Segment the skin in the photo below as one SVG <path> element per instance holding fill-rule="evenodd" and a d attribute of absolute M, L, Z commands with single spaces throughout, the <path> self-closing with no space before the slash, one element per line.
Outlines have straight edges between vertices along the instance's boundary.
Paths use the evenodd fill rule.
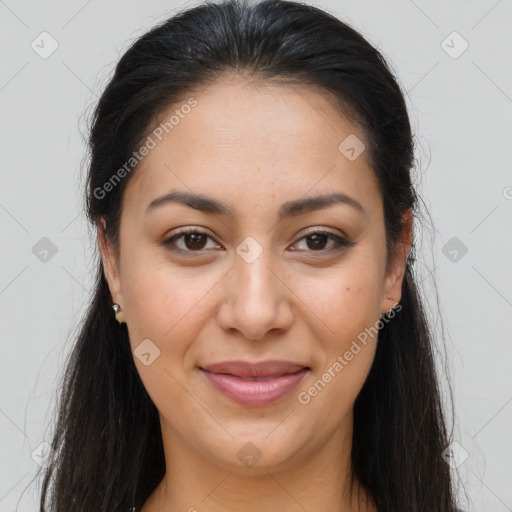
<path fill-rule="evenodd" d="M 146 338 L 159 348 L 161 354 L 147 367 L 135 356 L 135 366 L 160 415 L 167 470 L 166 475 L 142 508 L 143 512 L 174 511 L 354 511 L 377 511 L 357 480 L 351 490 L 349 478 L 354 403 L 373 362 L 378 337 L 369 338 L 367 345 L 305 406 L 298 401 L 298 393 L 311 387 L 350 347 L 359 334 L 377 323 L 380 316 L 398 303 L 411 239 L 412 215 L 404 217 L 403 236 L 387 267 L 382 198 L 366 151 L 351 162 L 337 148 L 350 133 L 365 141 L 363 130 L 334 110 L 326 95 L 311 88 L 282 85 L 252 85 L 238 78 L 220 81 L 193 94 L 199 104 L 145 157 L 125 189 L 121 218 L 119 259 L 110 243 L 98 229 L 99 244 L 112 299 L 122 307 L 119 318 L 127 323 L 132 351 Z M 273 405 L 247 408 L 229 400 L 211 386 L 197 367 L 234 358 L 252 361 L 282 359 L 303 363 L 311 368 L 297 389 Z M 235 211 L 232 218 L 208 214 L 174 202 L 145 213 L 150 201 L 171 191 L 200 193 L 227 203 Z M 344 203 L 277 221 L 278 208 L 283 202 L 340 191 L 362 203 L 364 214 Z M 188 254 L 175 254 L 162 242 L 183 227 L 193 227 L 209 236 L 198 240 L 183 237 L 174 243 Z M 354 246 L 333 250 L 335 240 L 323 237 L 317 243 L 305 234 L 306 228 L 329 231 L 354 242 Z M 262 253 L 250 264 L 235 251 L 248 235 L 262 247 Z M 248 443 L 254 444 L 262 458 L 249 468 L 236 455 Z"/>

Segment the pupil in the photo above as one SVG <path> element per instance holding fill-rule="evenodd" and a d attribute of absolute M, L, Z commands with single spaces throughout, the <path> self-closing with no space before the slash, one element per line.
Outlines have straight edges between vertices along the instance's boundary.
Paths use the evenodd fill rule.
<path fill-rule="evenodd" d="M 327 238 L 327 235 L 321 234 L 314 234 L 307 238 L 311 239 L 309 240 L 314 240 L 314 247 L 310 247 L 308 243 L 308 247 L 313 248 L 317 248 L 317 249 L 323 245 L 322 243 L 318 244 L 319 240 L 319 238 L 321 239 L 323 238 L 325 243 L 325 238 Z"/>
<path fill-rule="evenodd" d="M 202 249 L 204 245 L 204 241 L 203 239 L 203 244 L 200 243 L 201 238 L 205 238 L 200 234 L 187 234 L 185 238 L 186 241 L 192 239 L 192 244 L 185 243 L 189 249 Z M 195 246 L 195 244 L 199 244 L 199 247 Z"/>

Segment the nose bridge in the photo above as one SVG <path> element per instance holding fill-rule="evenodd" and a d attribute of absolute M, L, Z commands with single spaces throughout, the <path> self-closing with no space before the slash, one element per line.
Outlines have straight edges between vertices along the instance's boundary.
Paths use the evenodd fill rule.
<path fill-rule="evenodd" d="M 267 295 L 272 295 L 272 290 L 275 286 L 276 278 L 270 269 L 276 266 L 276 258 L 274 258 L 271 246 L 271 238 L 267 236 L 264 242 L 261 236 L 258 241 L 254 236 L 247 236 L 240 242 L 236 248 L 235 266 L 234 270 L 241 288 L 245 288 L 250 293 L 258 296 Z"/>
<path fill-rule="evenodd" d="M 279 282 L 274 273 L 270 270 L 277 265 L 272 257 L 271 250 L 267 249 L 253 261 L 249 262 L 245 260 L 241 257 L 237 258 L 234 269 L 237 277 L 237 296 L 244 297 L 244 301 L 249 298 L 250 302 L 258 303 L 257 299 L 267 299 L 272 301 L 276 300 L 276 296 L 279 292 Z"/>
<path fill-rule="evenodd" d="M 224 329 L 235 328 L 243 333 L 245 337 L 253 339 L 263 337 L 267 331 L 277 328 L 283 328 L 291 321 L 291 314 L 287 300 L 286 288 L 279 277 L 279 266 L 270 248 L 264 247 L 250 236 L 237 246 L 233 269 L 230 273 L 224 302 L 219 314 L 219 322 Z"/>

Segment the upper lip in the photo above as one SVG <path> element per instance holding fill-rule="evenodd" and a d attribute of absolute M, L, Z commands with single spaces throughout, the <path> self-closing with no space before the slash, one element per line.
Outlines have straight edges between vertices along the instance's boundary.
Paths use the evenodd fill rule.
<path fill-rule="evenodd" d="M 279 376 L 294 373 L 302 369 L 310 367 L 299 363 L 281 360 L 270 360 L 258 362 L 250 362 L 239 360 L 227 361 L 200 367 L 204 370 L 214 373 L 218 373 L 229 374 L 243 378 L 248 377 L 264 377 Z"/>

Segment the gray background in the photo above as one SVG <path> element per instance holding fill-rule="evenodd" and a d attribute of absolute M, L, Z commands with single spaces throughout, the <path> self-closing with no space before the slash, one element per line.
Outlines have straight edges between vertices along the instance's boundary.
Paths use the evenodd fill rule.
<path fill-rule="evenodd" d="M 512 4 L 511 0 L 451 1 L 320 1 L 313 3 L 340 17 L 362 32 L 389 59 L 405 90 L 418 145 L 417 156 L 420 172 L 415 179 L 432 217 L 435 230 L 424 234 L 417 268 L 432 304 L 436 281 L 443 315 L 432 309 L 432 318 L 439 331 L 444 328 L 456 410 L 455 459 L 461 479 L 460 491 L 466 510 L 485 512 L 512 512 L 512 379 L 511 375 L 512 285 L 512 178 L 510 153 L 512 129 Z M 30 485 L 36 471 L 38 446 L 48 439 L 57 383 L 73 338 L 72 331 L 90 297 L 93 246 L 81 210 L 80 167 L 86 153 L 80 133 L 86 132 L 85 115 L 94 105 L 118 59 L 132 39 L 181 8 L 198 3 L 173 1 L 56 1 L 0 0 L 0 104 L 2 113 L 0 167 L 0 328 L 1 344 L 0 367 L 0 512 L 37 510 L 37 481 Z M 54 39 L 59 48 L 45 59 L 40 54 L 50 50 Z M 49 246 L 48 237 L 57 252 L 43 253 Z"/>

